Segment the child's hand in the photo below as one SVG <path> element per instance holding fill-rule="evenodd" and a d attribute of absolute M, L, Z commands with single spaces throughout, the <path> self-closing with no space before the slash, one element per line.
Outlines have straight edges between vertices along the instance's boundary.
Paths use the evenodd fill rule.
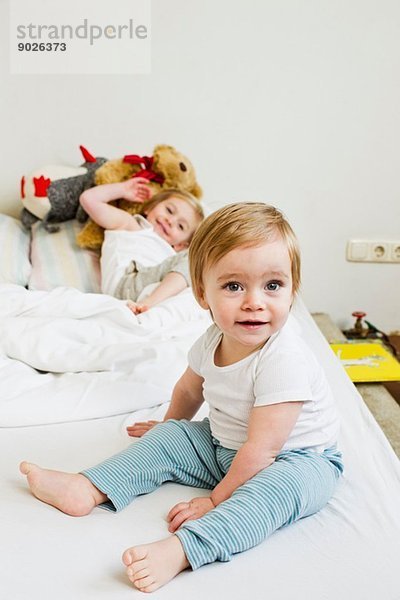
<path fill-rule="evenodd" d="M 128 308 L 136 315 L 144 312 L 148 311 L 150 307 L 146 304 L 137 303 L 130 300 L 128 300 L 127 303 Z"/>
<path fill-rule="evenodd" d="M 201 517 L 211 510 L 215 508 L 215 506 L 210 497 L 197 497 L 188 502 L 183 502 L 179 503 L 172 508 L 168 514 L 167 519 L 169 523 L 168 529 L 170 533 L 174 533 L 183 523 L 189 520 L 195 520 Z"/>
<path fill-rule="evenodd" d="M 145 422 L 138 422 L 126 428 L 128 435 L 132 437 L 142 437 L 145 433 L 161 422 L 153 420 Z"/>
<path fill-rule="evenodd" d="M 149 181 L 146 179 L 138 177 L 139 178 L 132 178 L 124 182 L 123 183 L 123 198 L 128 201 L 133 202 L 137 202 L 142 203 L 150 199 L 153 194 L 151 189 L 149 187 Z"/>

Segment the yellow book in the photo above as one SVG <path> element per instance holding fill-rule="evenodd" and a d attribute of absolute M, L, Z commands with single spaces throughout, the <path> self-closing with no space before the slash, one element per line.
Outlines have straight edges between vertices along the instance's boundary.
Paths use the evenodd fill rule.
<path fill-rule="evenodd" d="M 330 346 L 343 365 L 350 378 L 354 382 L 369 382 L 400 381 L 400 363 L 390 352 L 380 340 L 367 341 L 357 340 L 348 340 L 343 342 L 332 342 Z"/>

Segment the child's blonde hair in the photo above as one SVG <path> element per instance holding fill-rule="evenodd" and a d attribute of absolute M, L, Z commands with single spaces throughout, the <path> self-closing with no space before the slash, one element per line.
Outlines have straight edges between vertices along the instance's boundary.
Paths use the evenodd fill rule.
<path fill-rule="evenodd" d="M 145 215 L 153 209 L 157 205 L 162 202 L 171 198 L 175 198 L 183 200 L 192 207 L 197 217 L 198 224 L 205 219 L 204 212 L 200 202 L 193 195 L 188 192 L 174 188 L 170 188 L 156 194 L 142 205 L 140 210 L 140 214 Z M 193 237 L 194 231 L 189 239 L 189 241 Z"/>
<path fill-rule="evenodd" d="M 259 246 L 273 239 L 278 235 L 286 242 L 291 262 L 293 294 L 297 292 L 300 286 L 300 253 L 298 241 L 289 223 L 280 211 L 274 207 L 261 203 L 234 203 L 226 206 L 216 211 L 207 217 L 197 230 L 192 240 L 189 251 L 189 258 L 190 270 L 193 292 L 197 300 L 202 298 L 204 291 L 203 277 L 205 272 L 215 264 L 229 252 L 241 246 Z"/>

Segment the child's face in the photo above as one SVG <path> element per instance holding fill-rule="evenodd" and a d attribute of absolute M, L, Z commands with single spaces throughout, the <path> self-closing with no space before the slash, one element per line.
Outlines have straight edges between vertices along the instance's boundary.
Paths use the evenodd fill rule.
<path fill-rule="evenodd" d="M 181 250 L 188 247 L 190 239 L 197 227 L 198 223 L 198 218 L 196 213 L 189 203 L 182 199 L 172 197 L 161 202 L 151 209 L 147 215 L 147 219 L 153 226 L 156 233 L 165 240 L 177 251 Z"/>
<path fill-rule="evenodd" d="M 292 285 L 291 262 L 286 243 L 279 237 L 258 247 L 240 247 L 231 251 L 204 273 L 204 292 L 202 302 L 203 308 L 210 309 L 214 320 L 223 333 L 222 343 L 227 354 L 233 356 L 238 360 L 250 354 L 259 348 L 276 332 L 284 325 L 288 317 L 293 298 Z"/>

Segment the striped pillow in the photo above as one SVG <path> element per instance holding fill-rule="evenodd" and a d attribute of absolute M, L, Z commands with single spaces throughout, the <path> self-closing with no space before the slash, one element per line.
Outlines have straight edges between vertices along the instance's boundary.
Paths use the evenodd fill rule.
<path fill-rule="evenodd" d="M 60 231 L 53 233 L 48 233 L 40 222 L 35 223 L 32 228 L 31 260 L 32 270 L 28 287 L 34 290 L 50 290 L 56 287 L 63 286 L 73 287 L 85 292 L 100 292 L 100 274 L 99 257 L 93 252 L 79 248 L 74 238 L 83 226 L 74 219 L 60 224 Z"/>
<path fill-rule="evenodd" d="M 6 215 L 0 214 L 0 236 L 1 248 L 0 271 L 0 283 L 11 283 L 26 286 L 28 282 L 31 271 L 31 264 L 29 260 L 30 237 L 30 233 L 26 231 L 19 220 Z"/>

